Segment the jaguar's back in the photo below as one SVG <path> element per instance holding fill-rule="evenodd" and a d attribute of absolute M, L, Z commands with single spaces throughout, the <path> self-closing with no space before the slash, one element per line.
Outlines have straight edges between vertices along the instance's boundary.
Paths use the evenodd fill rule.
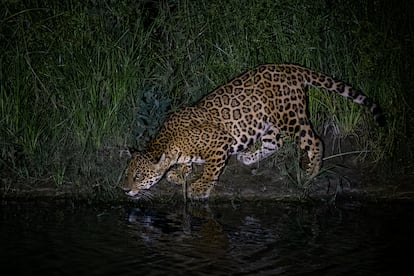
<path fill-rule="evenodd" d="M 315 72 L 299 65 L 287 64 L 276 65 L 272 64 L 266 64 L 244 73 L 216 89 L 201 100 L 196 106 L 205 108 L 237 139 L 237 148 L 232 148 L 234 152 L 242 151 L 265 134 L 270 125 L 279 132 L 285 132 L 289 134 L 299 134 L 309 123 L 307 112 L 307 104 L 306 89 L 308 85 L 327 89 L 351 99 L 356 103 L 368 107 L 374 116 L 374 120 L 380 125 L 385 124 L 381 109 L 367 97 L 344 82 L 335 80 L 324 74 Z"/>

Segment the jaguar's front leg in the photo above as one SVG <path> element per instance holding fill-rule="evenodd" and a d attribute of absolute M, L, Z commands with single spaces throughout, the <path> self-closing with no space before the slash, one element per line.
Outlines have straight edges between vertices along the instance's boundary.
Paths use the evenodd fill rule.
<path fill-rule="evenodd" d="M 211 191 L 214 187 L 218 181 L 219 176 L 223 169 L 225 165 L 225 160 L 221 160 L 221 162 L 216 162 L 216 160 L 206 160 L 206 163 L 204 165 L 202 176 L 188 187 L 187 188 L 187 194 L 190 199 L 205 199 L 209 197 Z"/>
<path fill-rule="evenodd" d="M 233 137 L 216 126 L 212 125 L 204 125 L 203 128 L 204 133 L 203 137 L 206 139 L 197 140 L 200 150 L 199 152 L 201 159 L 205 161 L 203 168 L 203 173 L 199 179 L 187 187 L 187 194 L 190 199 L 204 199 L 209 197 L 210 193 L 214 186 L 218 181 L 218 179 L 225 165 L 229 155 L 229 150 L 234 143 Z"/>
<path fill-rule="evenodd" d="M 188 198 L 196 200 L 205 199 L 207 199 L 210 195 L 211 191 L 216 183 L 216 181 L 211 181 L 207 179 L 200 178 L 200 179 L 195 182 L 192 184 L 187 188 L 187 192 Z"/>
<path fill-rule="evenodd" d="M 168 172 L 166 176 L 167 181 L 173 184 L 181 185 L 185 184 L 186 178 L 191 174 L 192 170 L 192 164 L 190 163 L 186 163 L 184 164 L 179 164 L 174 167 L 169 171 Z"/>

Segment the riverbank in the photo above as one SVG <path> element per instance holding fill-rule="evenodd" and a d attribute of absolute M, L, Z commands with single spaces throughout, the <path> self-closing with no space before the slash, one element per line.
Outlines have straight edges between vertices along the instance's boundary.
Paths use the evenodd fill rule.
<path fill-rule="evenodd" d="M 335 147 L 328 141 L 333 141 L 333 137 L 324 137 L 326 150 L 324 166 L 319 176 L 313 179 L 309 179 L 299 165 L 299 158 L 294 146 L 290 145 L 283 147 L 279 153 L 259 163 L 249 167 L 238 162 L 235 156 L 231 157 L 221 176 L 218 184 L 212 192 L 209 201 L 216 202 L 259 201 L 265 200 L 282 201 L 307 201 L 318 200 L 334 202 L 339 198 L 344 198 L 371 201 L 414 200 L 414 182 L 413 163 L 405 162 L 397 166 L 398 170 L 387 165 L 364 161 L 368 157 L 358 158 L 358 152 L 353 151 L 348 138 L 347 142 Z M 183 186 L 170 184 L 164 179 L 152 187 L 147 196 L 137 200 L 127 197 L 119 187 L 119 182 L 124 181 L 122 173 L 126 165 L 128 158 L 121 148 L 103 151 L 98 159 L 102 173 L 119 173 L 118 182 L 114 183 L 101 183 L 96 179 L 83 178 L 85 183 L 76 183 L 66 182 L 59 185 L 51 179 L 34 179 L 18 180 L 8 186 L 3 180 L 1 190 L 3 200 L 64 200 L 98 202 L 133 202 L 138 203 L 184 201 Z M 202 165 L 195 165 L 193 176 L 186 182 L 190 183 L 200 175 Z M 96 182 L 92 188 L 87 181 Z M 347 152 L 338 153 L 339 147 Z"/>

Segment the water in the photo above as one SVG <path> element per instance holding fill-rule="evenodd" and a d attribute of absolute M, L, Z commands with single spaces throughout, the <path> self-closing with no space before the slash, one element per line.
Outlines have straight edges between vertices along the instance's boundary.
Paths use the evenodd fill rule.
<path fill-rule="evenodd" d="M 60 205 L 41 203 L 34 204 L 2 205 L 0 220 L 0 266 L 2 275 L 44 274 L 49 275 L 403 275 L 409 275 L 413 265 L 410 255 L 413 247 L 414 224 L 412 219 L 414 214 L 414 204 L 364 204 L 353 202 L 336 206 L 292 205 L 277 203 L 245 203 L 237 205 L 228 204 L 209 206 L 180 205 L 120 206 L 90 206 L 64 207 Z"/>

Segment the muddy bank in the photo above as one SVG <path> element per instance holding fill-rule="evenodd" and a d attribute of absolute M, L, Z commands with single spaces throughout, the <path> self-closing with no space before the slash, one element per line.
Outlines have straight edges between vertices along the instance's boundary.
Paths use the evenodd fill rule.
<path fill-rule="evenodd" d="M 414 200 L 414 175 L 386 176 L 373 170 L 365 172 L 356 168 L 338 167 L 333 166 L 316 178 L 310 180 L 305 177 L 301 179 L 294 179 L 295 175 L 288 175 L 268 162 L 264 162 L 258 167 L 247 167 L 240 164 L 232 157 L 221 176 L 220 181 L 210 195 L 210 201 L 221 202 L 255 200 L 302 201 L 313 200 L 334 201 L 339 197 L 343 198 L 374 201 L 379 200 Z M 46 183 L 42 186 L 10 190 L 5 193 L 2 187 L 2 199 L 25 200 L 41 200 L 58 199 L 85 200 L 136 201 L 124 195 L 123 191 L 115 187 L 110 199 L 92 195 L 90 190 L 86 191 L 79 186 L 53 187 L 53 183 Z M 183 194 L 183 186 L 170 184 L 163 178 L 158 184 L 152 187 L 149 198 L 140 200 L 155 202 L 160 201 L 164 202 L 185 200 Z M 196 173 L 193 178 L 197 177 L 197 173 L 202 168 L 195 168 Z"/>
<path fill-rule="evenodd" d="M 237 161 L 235 156 L 231 157 L 220 178 L 219 184 L 213 190 L 209 201 L 225 201 L 264 200 L 297 201 L 316 200 L 335 201 L 338 197 L 352 199 L 371 200 L 414 200 L 414 166 L 412 161 L 404 164 L 406 173 L 397 175 L 386 165 L 374 164 L 357 158 L 356 154 L 337 154 L 340 147 L 343 152 L 352 153 L 352 141 L 345 141 L 339 146 L 325 145 L 325 161 L 320 175 L 310 180 L 299 166 L 300 161 L 294 147 L 285 146 L 278 154 L 250 167 L 242 164 Z M 66 183 L 58 186 L 52 179 L 12 182 L 2 179 L 1 196 L 2 200 L 24 200 L 63 199 L 97 201 L 135 201 L 125 195 L 116 181 L 110 185 L 103 185 L 98 178 L 86 179 L 83 183 Z M 148 201 L 154 202 L 179 201 L 184 200 L 183 191 L 183 186 L 170 184 L 163 178 L 158 184 L 151 188 Z M 103 167 L 97 167 L 97 171 L 102 172 L 113 170 L 120 173 L 124 170 L 127 160 L 127 155 L 119 155 L 120 149 L 105 150 L 99 158 Z M 198 176 L 203 167 L 195 165 L 193 177 L 187 181 L 189 183 Z M 333 141 L 325 137 L 324 141 Z"/>
<path fill-rule="evenodd" d="M 356 163 L 352 168 L 350 163 L 345 161 L 338 164 L 334 162 L 327 162 L 324 167 L 325 171 L 319 176 L 313 179 L 308 179 L 302 171 L 300 176 L 287 174 L 286 170 L 276 166 L 270 161 L 264 162 L 258 166 L 247 167 L 239 163 L 232 156 L 221 177 L 219 183 L 212 192 L 209 200 L 216 201 L 270 200 L 293 201 L 319 200 L 334 201 L 339 197 L 351 199 L 371 200 L 414 200 L 414 176 L 385 176 L 381 173 L 372 169 L 359 170 Z M 152 199 L 176 200 L 183 199 L 183 187 L 171 184 L 163 180 L 151 189 Z"/>
<path fill-rule="evenodd" d="M 246 166 L 238 162 L 235 156 L 231 157 L 221 176 L 218 184 L 210 195 L 210 201 L 268 200 L 295 201 L 317 200 L 334 201 L 338 198 L 357 199 L 373 201 L 380 200 L 414 200 L 414 161 L 404 162 L 390 166 L 389 162 L 379 164 L 369 160 L 369 156 L 361 157 L 366 152 L 355 150 L 358 141 L 350 136 L 346 139 L 337 139 L 329 132 L 326 136 L 322 136 L 325 150 L 325 160 L 320 174 L 315 179 L 309 179 L 299 163 L 307 161 L 301 159 L 300 154 L 294 144 L 287 144 L 276 154 L 258 164 Z M 174 185 L 163 180 L 151 189 L 151 195 L 156 198 L 183 200 L 183 187 Z M 195 172 L 193 178 L 197 178 L 197 173 L 201 172 L 201 166 L 195 166 Z"/>

